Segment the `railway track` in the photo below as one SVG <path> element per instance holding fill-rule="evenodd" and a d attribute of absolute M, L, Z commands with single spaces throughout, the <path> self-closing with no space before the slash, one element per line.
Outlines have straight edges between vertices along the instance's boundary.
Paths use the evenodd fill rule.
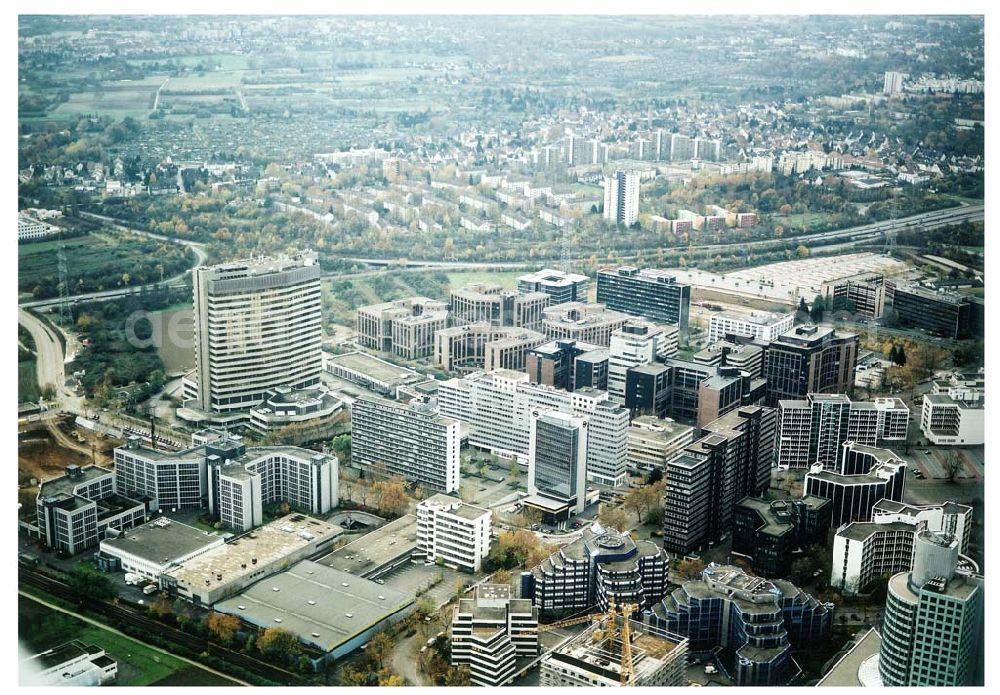
<path fill-rule="evenodd" d="M 18 575 L 20 584 L 33 586 L 51 595 L 69 602 L 114 621 L 132 626 L 146 633 L 156 635 L 172 644 L 183 648 L 195 655 L 205 653 L 281 685 L 304 685 L 305 681 L 300 676 L 258 660 L 240 652 L 233 651 L 202 638 L 161 623 L 130 607 L 108 603 L 81 595 L 63 582 L 21 566 Z"/>

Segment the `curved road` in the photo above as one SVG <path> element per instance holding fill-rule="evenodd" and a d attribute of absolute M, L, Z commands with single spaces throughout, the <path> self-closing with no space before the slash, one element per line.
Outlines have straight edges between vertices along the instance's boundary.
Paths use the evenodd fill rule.
<path fill-rule="evenodd" d="M 137 293 L 144 287 L 148 289 L 164 286 L 177 286 L 193 269 L 203 266 L 207 260 L 208 256 L 203 243 L 178 239 L 127 227 L 113 218 L 91 213 L 81 212 L 80 216 L 100 221 L 112 227 L 139 235 L 158 240 L 172 242 L 189 247 L 196 256 L 196 261 L 192 268 L 162 281 L 142 286 L 136 286 L 68 296 L 66 300 L 73 302 L 84 301 L 102 301 Z M 19 305 L 25 308 L 42 308 L 60 305 L 63 300 L 58 297 L 24 302 Z"/>

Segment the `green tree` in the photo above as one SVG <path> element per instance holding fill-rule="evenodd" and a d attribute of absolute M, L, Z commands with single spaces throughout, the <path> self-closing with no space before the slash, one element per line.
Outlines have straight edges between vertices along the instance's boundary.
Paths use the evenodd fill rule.
<path fill-rule="evenodd" d="M 83 561 L 76 564 L 70 572 L 67 581 L 68 585 L 82 595 L 100 600 L 111 600 L 117 596 L 117 591 L 109 577 L 95 568 L 91 563 Z"/>
<path fill-rule="evenodd" d="M 810 318 L 814 323 L 818 323 L 822 321 L 823 315 L 826 309 L 825 303 L 821 295 L 817 295 L 814 300 L 810 312 Z"/>

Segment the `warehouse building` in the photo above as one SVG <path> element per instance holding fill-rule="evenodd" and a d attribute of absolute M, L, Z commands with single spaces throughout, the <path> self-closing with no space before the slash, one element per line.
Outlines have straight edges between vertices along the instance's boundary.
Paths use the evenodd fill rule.
<path fill-rule="evenodd" d="M 308 560 L 299 562 L 240 593 L 216 604 L 214 609 L 218 612 L 238 616 L 243 622 L 262 630 L 279 627 L 295 635 L 301 643 L 321 656 L 314 660 L 314 665 L 343 657 L 365 644 L 378 632 L 389 629 L 412 611 L 415 598 L 378 583 Z"/>
<path fill-rule="evenodd" d="M 224 544 L 199 554 L 168 570 L 161 576 L 160 584 L 163 589 L 203 607 L 208 607 L 241 591 L 246 587 L 285 569 L 330 547 L 343 529 L 298 513 L 281 518 L 245 534 L 227 539 Z"/>
<path fill-rule="evenodd" d="M 177 566 L 205 552 L 223 545 L 226 539 L 221 535 L 204 531 L 160 516 L 153 521 L 102 541 L 100 545 L 100 555 L 110 561 L 108 565 L 127 573 L 133 573 L 158 583 L 161 575 L 173 566 Z"/>

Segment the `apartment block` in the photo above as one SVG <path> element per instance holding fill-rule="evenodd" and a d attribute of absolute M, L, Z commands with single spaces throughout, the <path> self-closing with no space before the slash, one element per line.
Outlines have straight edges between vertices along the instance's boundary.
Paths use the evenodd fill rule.
<path fill-rule="evenodd" d="M 442 560 L 444 564 L 468 572 L 479 572 L 490 550 L 490 540 L 492 511 L 464 503 L 460 500 L 439 493 L 417 504 L 417 549 L 430 561 Z"/>
<path fill-rule="evenodd" d="M 612 223 L 628 227 L 632 225 L 638 220 L 640 184 L 638 172 L 631 171 L 617 170 L 610 176 L 606 176 L 604 180 L 604 208 L 603 215 L 604 219 Z"/>
<path fill-rule="evenodd" d="M 356 400 L 352 408 L 352 460 L 366 470 L 387 475 L 397 475 L 431 489 L 448 493 L 459 489 L 459 422 L 439 413 L 438 404 L 434 399 L 416 399 L 407 404 L 364 396 Z"/>
<path fill-rule="evenodd" d="M 650 268 L 641 270 L 635 267 L 623 266 L 616 269 L 603 269 L 598 272 L 597 302 L 604 304 L 610 309 L 644 317 L 653 322 L 677 326 L 680 332 L 687 335 L 691 286 L 677 281 L 675 274 Z"/>

